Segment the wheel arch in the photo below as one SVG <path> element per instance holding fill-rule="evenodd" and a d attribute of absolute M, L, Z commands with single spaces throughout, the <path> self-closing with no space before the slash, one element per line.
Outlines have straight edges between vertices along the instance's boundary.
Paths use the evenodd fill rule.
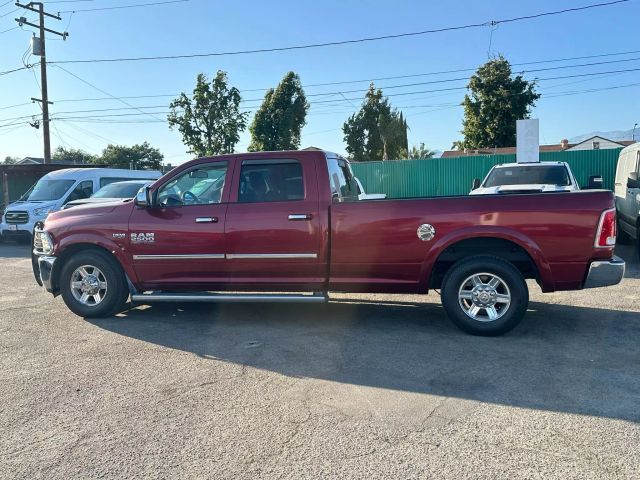
<path fill-rule="evenodd" d="M 132 286 L 130 269 L 126 268 L 126 263 L 119 258 L 122 253 L 117 249 L 106 247 L 103 242 L 97 243 L 91 243 L 85 240 L 75 243 L 65 242 L 60 245 L 56 252 L 56 260 L 51 273 L 54 295 L 60 294 L 60 287 L 59 280 L 60 274 L 66 261 L 74 255 L 83 252 L 97 252 L 112 259 L 125 276 L 130 290 Z"/>
<path fill-rule="evenodd" d="M 458 261 L 475 255 L 491 255 L 508 261 L 516 266 L 525 278 L 532 278 L 536 280 L 544 291 L 553 291 L 551 269 L 540 247 L 529 238 L 518 232 L 502 228 L 478 229 L 474 228 L 463 231 L 458 231 L 451 235 L 441 238 L 430 250 L 423 264 L 421 272 L 421 285 L 425 290 L 440 288 L 447 271 Z"/>

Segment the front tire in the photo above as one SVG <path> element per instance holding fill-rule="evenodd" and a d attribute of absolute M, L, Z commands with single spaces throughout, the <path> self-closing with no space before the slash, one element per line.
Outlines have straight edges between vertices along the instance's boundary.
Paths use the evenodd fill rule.
<path fill-rule="evenodd" d="M 504 334 L 514 328 L 522 319 L 527 309 L 529 298 L 527 285 L 521 273 L 509 262 L 497 257 L 489 256 L 475 256 L 459 261 L 451 267 L 444 278 L 441 297 L 443 306 L 452 322 L 465 332 L 475 335 L 486 336 L 495 336 Z"/>
<path fill-rule="evenodd" d="M 128 297 L 128 291 L 126 282 L 123 272 L 115 260 L 106 253 L 95 251 L 85 251 L 71 256 L 62 267 L 59 280 L 60 290 L 64 301 L 68 308 L 75 314 L 85 318 L 96 318 L 110 316 L 122 310 Z"/>

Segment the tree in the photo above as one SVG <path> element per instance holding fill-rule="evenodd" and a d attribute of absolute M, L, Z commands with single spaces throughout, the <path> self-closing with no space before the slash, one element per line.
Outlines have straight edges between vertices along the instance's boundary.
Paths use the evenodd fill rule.
<path fill-rule="evenodd" d="M 96 163 L 97 156 L 88 153 L 80 149 L 66 148 L 59 146 L 53 154 L 52 158 L 54 162 L 70 163 L 75 164 L 81 164 Z"/>
<path fill-rule="evenodd" d="M 161 164 L 164 158 L 158 149 L 151 147 L 147 141 L 142 144 L 138 144 L 131 146 L 117 145 L 109 144 L 103 151 L 101 156 L 98 161 L 103 164 L 116 168 L 150 169 L 157 170 L 161 168 Z"/>
<path fill-rule="evenodd" d="M 20 160 L 18 157 L 6 156 L 3 162 L 4 164 L 9 165 L 15 164 Z"/>
<path fill-rule="evenodd" d="M 464 110 L 463 130 L 464 140 L 453 143 L 454 147 L 459 149 L 468 148 L 472 149 L 515 146 L 516 142 L 516 120 L 529 118 L 531 108 L 541 96 L 535 91 L 536 81 L 531 82 L 524 80 L 522 76 L 518 75 L 513 78 L 510 64 L 504 57 L 500 56 L 482 65 L 471 78 L 468 87 L 470 93 L 466 95 L 463 102 Z"/>
<path fill-rule="evenodd" d="M 214 79 L 209 83 L 208 79 L 205 74 L 198 74 L 192 98 L 183 93 L 169 104 L 168 124 L 172 130 L 175 126 L 182 135 L 183 143 L 189 148 L 188 153 L 192 153 L 198 156 L 205 156 L 228 153 L 233 153 L 234 149 L 240 138 L 240 133 L 245 130 L 247 122 L 248 112 L 239 112 L 241 97 L 239 90 L 234 87 L 229 87 L 226 73 L 219 69 Z"/>
<path fill-rule="evenodd" d="M 419 147 L 415 145 L 408 151 L 408 159 L 426 159 L 433 158 L 436 152 L 425 147 L 425 143 L 420 143 Z"/>
<path fill-rule="evenodd" d="M 387 98 L 383 97 L 382 91 L 378 89 L 371 83 L 360 110 L 349 117 L 343 126 L 344 140 L 347 144 L 346 149 L 351 159 L 355 161 L 372 160 L 386 160 L 390 158 L 401 158 L 406 155 L 407 147 L 407 131 L 408 127 L 402 113 L 391 107 Z"/>
<path fill-rule="evenodd" d="M 266 93 L 262 104 L 256 113 L 250 127 L 251 141 L 248 151 L 280 150 L 293 150 L 299 148 L 302 127 L 306 124 L 306 116 L 309 106 L 298 75 L 289 71 L 275 89 L 269 89 Z"/>

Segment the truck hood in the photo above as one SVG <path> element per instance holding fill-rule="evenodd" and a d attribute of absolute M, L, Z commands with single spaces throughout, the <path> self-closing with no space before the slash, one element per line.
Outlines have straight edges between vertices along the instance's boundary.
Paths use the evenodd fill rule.
<path fill-rule="evenodd" d="M 114 201 L 84 204 L 79 206 L 54 212 L 47 217 L 47 220 L 56 221 L 56 220 L 67 219 L 75 217 L 98 216 L 106 215 L 112 212 L 119 207 L 124 206 L 128 203 L 130 207 L 134 204 L 129 200 L 125 200 L 119 199 Z"/>
<path fill-rule="evenodd" d="M 505 185 L 490 187 L 481 187 L 471 191 L 469 195 L 507 194 L 512 193 L 539 193 L 562 192 L 574 191 L 576 188 L 572 186 L 561 186 L 546 184 L 522 184 L 520 185 Z"/>

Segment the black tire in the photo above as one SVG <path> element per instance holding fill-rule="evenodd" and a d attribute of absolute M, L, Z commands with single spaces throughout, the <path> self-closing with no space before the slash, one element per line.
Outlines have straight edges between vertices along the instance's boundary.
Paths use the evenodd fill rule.
<path fill-rule="evenodd" d="M 621 229 L 620 225 L 620 221 L 618 219 L 616 228 L 617 236 L 617 243 L 622 244 L 628 244 L 632 243 L 632 239 L 630 235 Z"/>
<path fill-rule="evenodd" d="M 120 265 L 109 254 L 96 251 L 84 251 L 73 255 L 66 261 L 62 267 L 59 279 L 60 290 L 64 301 L 68 308 L 75 314 L 85 318 L 95 318 L 111 316 L 123 309 L 128 297 L 129 293 L 125 277 Z M 93 271 L 89 268 L 84 270 L 106 284 L 106 288 L 100 291 L 100 301 L 96 303 L 93 294 L 88 303 L 82 303 L 74 293 L 71 283 L 73 277 L 77 281 L 82 278 L 82 274 L 76 270 L 84 266 L 93 267 Z M 77 295 L 84 293 L 75 288 Z M 90 303 L 93 297 L 93 304 Z"/>
<path fill-rule="evenodd" d="M 467 333 L 482 336 L 499 336 L 511 330 L 520 323 L 528 307 L 529 293 L 525 280 L 519 270 L 509 262 L 495 256 L 474 256 L 459 261 L 450 268 L 443 281 L 441 296 L 443 307 L 454 324 Z M 480 274 L 480 281 L 475 287 L 472 278 Z M 496 277 L 498 285 L 493 289 L 489 284 Z M 458 295 L 468 295 L 469 299 L 462 299 Z M 488 309 L 482 308 L 479 304 L 488 305 Z M 462 304 L 469 307 L 469 314 Z M 490 311 L 496 318 L 490 319 Z M 469 315 L 477 314 L 476 320 Z M 486 303 L 476 303 L 486 299 Z M 479 309 L 472 312 L 470 308 Z"/>

